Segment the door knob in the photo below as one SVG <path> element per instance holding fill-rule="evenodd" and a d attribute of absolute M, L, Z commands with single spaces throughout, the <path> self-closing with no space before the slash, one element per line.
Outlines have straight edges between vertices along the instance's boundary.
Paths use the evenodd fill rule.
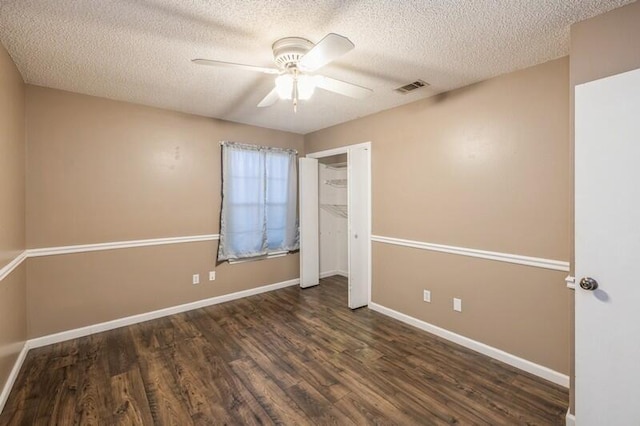
<path fill-rule="evenodd" d="M 592 291 L 598 288 L 598 284 L 596 280 L 590 277 L 585 277 L 581 279 L 579 284 L 581 288 L 585 290 Z"/>

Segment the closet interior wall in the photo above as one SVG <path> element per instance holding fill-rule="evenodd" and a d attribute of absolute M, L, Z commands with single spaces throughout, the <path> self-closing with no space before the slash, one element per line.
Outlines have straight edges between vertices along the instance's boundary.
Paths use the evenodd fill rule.
<path fill-rule="evenodd" d="M 321 277 L 336 275 L 348 276 L 347 225 L 347 171 L 346 162 L 339 163 L 319 164 L 319 203 L 320 207 L 319 218 L 320 240 L 320 271 Z"/>

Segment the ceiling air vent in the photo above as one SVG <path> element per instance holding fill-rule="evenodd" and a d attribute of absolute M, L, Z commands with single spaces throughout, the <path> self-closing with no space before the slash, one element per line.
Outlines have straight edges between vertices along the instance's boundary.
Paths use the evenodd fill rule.
<path fill-rule="evenodd" d="M 411 92 L 424 87 L 429 86 L 429 83 L 426 82 L 422 80 L 417 80 L 413 82 L 400 87 L 395 89 L 395 91 L 404 94 Z"/>

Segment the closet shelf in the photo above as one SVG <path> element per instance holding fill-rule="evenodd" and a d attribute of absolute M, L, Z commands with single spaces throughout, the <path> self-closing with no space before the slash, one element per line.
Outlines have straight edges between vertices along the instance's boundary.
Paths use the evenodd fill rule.
<path fill-rule="evenodd" d="M 348 210 L 347 205 L 327 204 L 320 204 L 320 207 L 325 210 L 332 214 L 340 217 L 347 218 L 348 216 Z"/>
<path fill-rule="evenodd" d="M 347 179 L 329 179 L 324 181 L 325 184 L 335 187 L 342 188 L 346 188 L 347 186 Z"/>

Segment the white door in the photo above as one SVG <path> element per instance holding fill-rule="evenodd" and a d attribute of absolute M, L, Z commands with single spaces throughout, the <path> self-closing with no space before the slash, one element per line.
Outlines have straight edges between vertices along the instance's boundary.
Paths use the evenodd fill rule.
<path fill-rule="evenodd" d="M 371 248 L 370 243 L 371 229 L 370 206 L 371 193 L 370 182 L 370 147 L 355 147 L 348 150 L 348 228 L 349 275 L 348 305 L 352 310 L 369 304 Z"/>
<path fill-rule="evenodd" d="M 318 208 L 318 160 L 311 158 L 299 158 L 299 191 L 300 207 L 299 212 L 300 218 L 299 222 L 300 226 L 300 286 L 304 288 L 313 286 L 319 284 L 319 231 Z"/>
<path fill-rule="evenodd" d="M 575 254 L 576 290 L 575 294 L 576 392 L 576 421 L 579 426 L 600 425 L 640 425 L 640 69 L 630 72 L 577 86 L 575 94 Z M 594 278 L 598 284 L 597 290 L 591 291 L 580 288 L 580 280 L 586 277 Z"/>

